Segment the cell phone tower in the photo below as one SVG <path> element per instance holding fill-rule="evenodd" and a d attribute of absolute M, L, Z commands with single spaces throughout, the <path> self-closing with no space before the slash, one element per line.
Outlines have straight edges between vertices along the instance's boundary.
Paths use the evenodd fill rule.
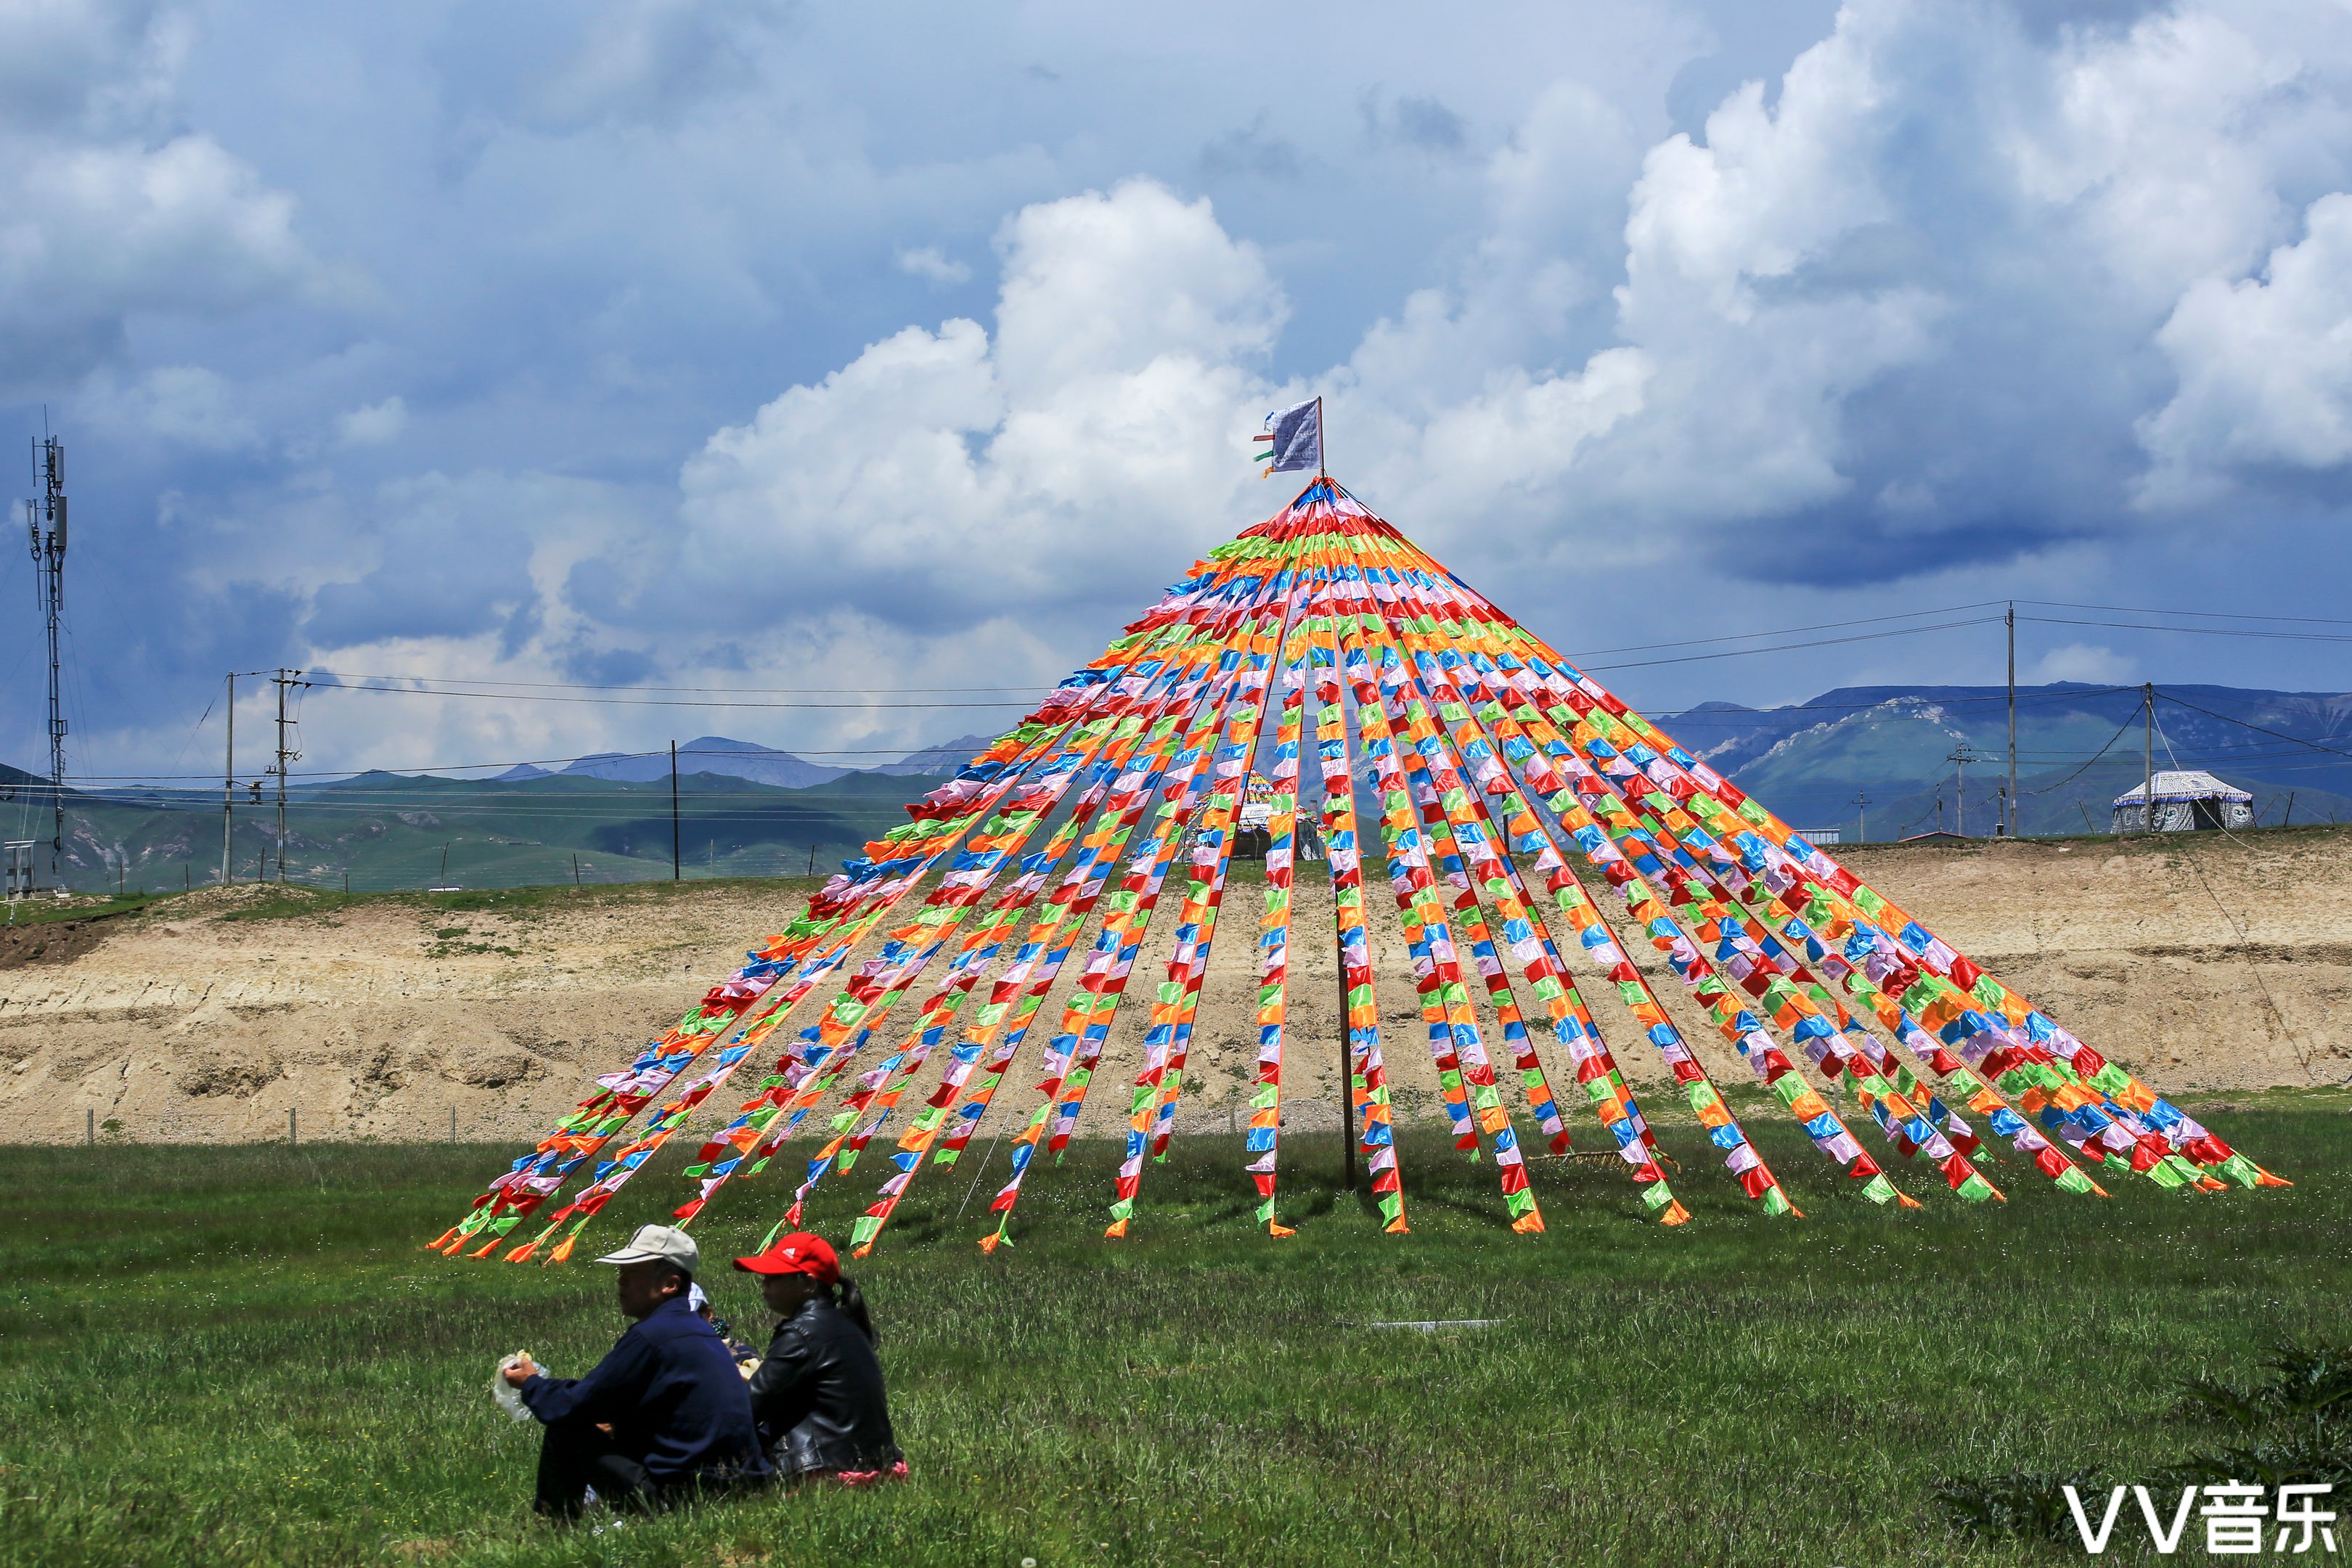
<path fill-rule="evenodd" d="M 49 783 L 53 821 L 48 883 L 53 889 L 63 887 L 65 741 L 68 728 L 63 710 L 60 668 L 63 565 L 68 542 L 68 500 L 64 490 L 62 442 L 46 432 L 34 445 L 35 468 L 41 485 L 41 497 L 26 501 L 31 552 L 47 626 L 47 718 L 50 746 Z"/>

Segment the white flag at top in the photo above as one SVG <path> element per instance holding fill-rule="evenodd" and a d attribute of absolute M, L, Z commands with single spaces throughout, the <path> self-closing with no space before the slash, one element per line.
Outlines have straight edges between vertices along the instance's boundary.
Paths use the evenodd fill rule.
<path fill-rule="evenodd" d="M 1284 471 L 1303 470 L 1321 472 L 1323 465 L 1323 444 L 1320 426 L 1321 400 L 1318 396 L 1266 416 L 1266 434 L 1255 439 L 1262 444 L 1255 455 L 1267 465 L 1262 478 Z"/>

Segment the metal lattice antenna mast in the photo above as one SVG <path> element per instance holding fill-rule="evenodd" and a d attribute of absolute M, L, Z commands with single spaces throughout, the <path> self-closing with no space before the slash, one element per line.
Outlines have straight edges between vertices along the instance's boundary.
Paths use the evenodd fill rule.
<path fill-rule="evenodd" d="M 60 661 L 63 564 L 68 541 L 68 501 L 64 491 L 62 443 L 47 433 L 35 442 L 35 467 L 42 487 L 41 498 L 26 502 L 31 551 L 47 626 L 47 719 L 50 745 L 50 789 L 53 820 L 49 877 L 51 889 L 61 888 L 65 814 L 63 800 L 67 726 L 62 701 Z"/>

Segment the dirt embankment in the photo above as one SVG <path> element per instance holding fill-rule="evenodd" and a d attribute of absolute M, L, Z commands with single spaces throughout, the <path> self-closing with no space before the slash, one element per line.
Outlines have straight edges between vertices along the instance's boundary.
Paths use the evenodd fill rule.
<path fill-rule="evenodd" d="M 17 1142 L 79 1139 L 93 1122 L 143 1140 L 283 1137 L 290 1108 L 306 1137 L 431 1138 L 459 1137 L 525 1138 L 542 1129 L 798 909 L 785 889 L 688 886 L 556 892 L 475 910 L 435 910 L 415 900 L 331 900 L 313 911 L 253 919 L 257 889 L 203 894 L 42 936 L 12 934 L 0 956 L 0 1138 Z M 2337 1085 L 2351 1076 L 2352 908 L 2336 890 L 2352 874 L 2352 831 L 2314 830 L 2119 846 L 2105 840 L 1853 851 L 1853 868 L 2090 1041 L 2169 1092 Z M 1183 1126 L 1223 1131 L 1254 1065 L 1258 886 L 1240 877 L 1228 893 L 1194 1046 Z M 1332 1120 L 1337 1005 L 1328 896 L 1307 868 L 1295 910 L 1286 1105 L 1307 1126 Z M 1392 903 L 1376 882 L 1373 919 L 1385 1053 L 1404 1113 L 1434 1114 L 1435 1085 Z M 1123 1113 L 1150 1000 L 1175 923 L 1170 900 L 1109 1045 L 1087 1126 L 1100 1131 Z M 1645 944 L 1634 951 L 1711 1069 L 1730 1083 L 1749 1076 Z M 1609 988 L 1579 971 L 1596 1016 L 1636 1083 L 1664 1078 Z M 1065 985 L 1055 989 L 1004 1092 L 1013 1116 L 1026 1117 L 1036 1052 L 1057 1021 Z"/>

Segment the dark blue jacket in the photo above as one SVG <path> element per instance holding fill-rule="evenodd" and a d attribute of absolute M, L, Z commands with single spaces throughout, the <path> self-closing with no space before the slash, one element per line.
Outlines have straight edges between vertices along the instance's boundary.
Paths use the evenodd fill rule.
<path fill-rule="evenodd" d="M 761 1474 L 770 1468 L 760 1447 L 746 1384 L 720 1336 L 679 1297 L 673 1297 L 628 1329 L 604 1360 L 583 1378 L 563 1379 L 535 1375 L 522 1384 L 520 1397 L 542 1424 L 572 1420 L 611 1423 L 617 1451 L 640 1462 L 656 1482 L 677 1482 L 708 1471 Z"/>

